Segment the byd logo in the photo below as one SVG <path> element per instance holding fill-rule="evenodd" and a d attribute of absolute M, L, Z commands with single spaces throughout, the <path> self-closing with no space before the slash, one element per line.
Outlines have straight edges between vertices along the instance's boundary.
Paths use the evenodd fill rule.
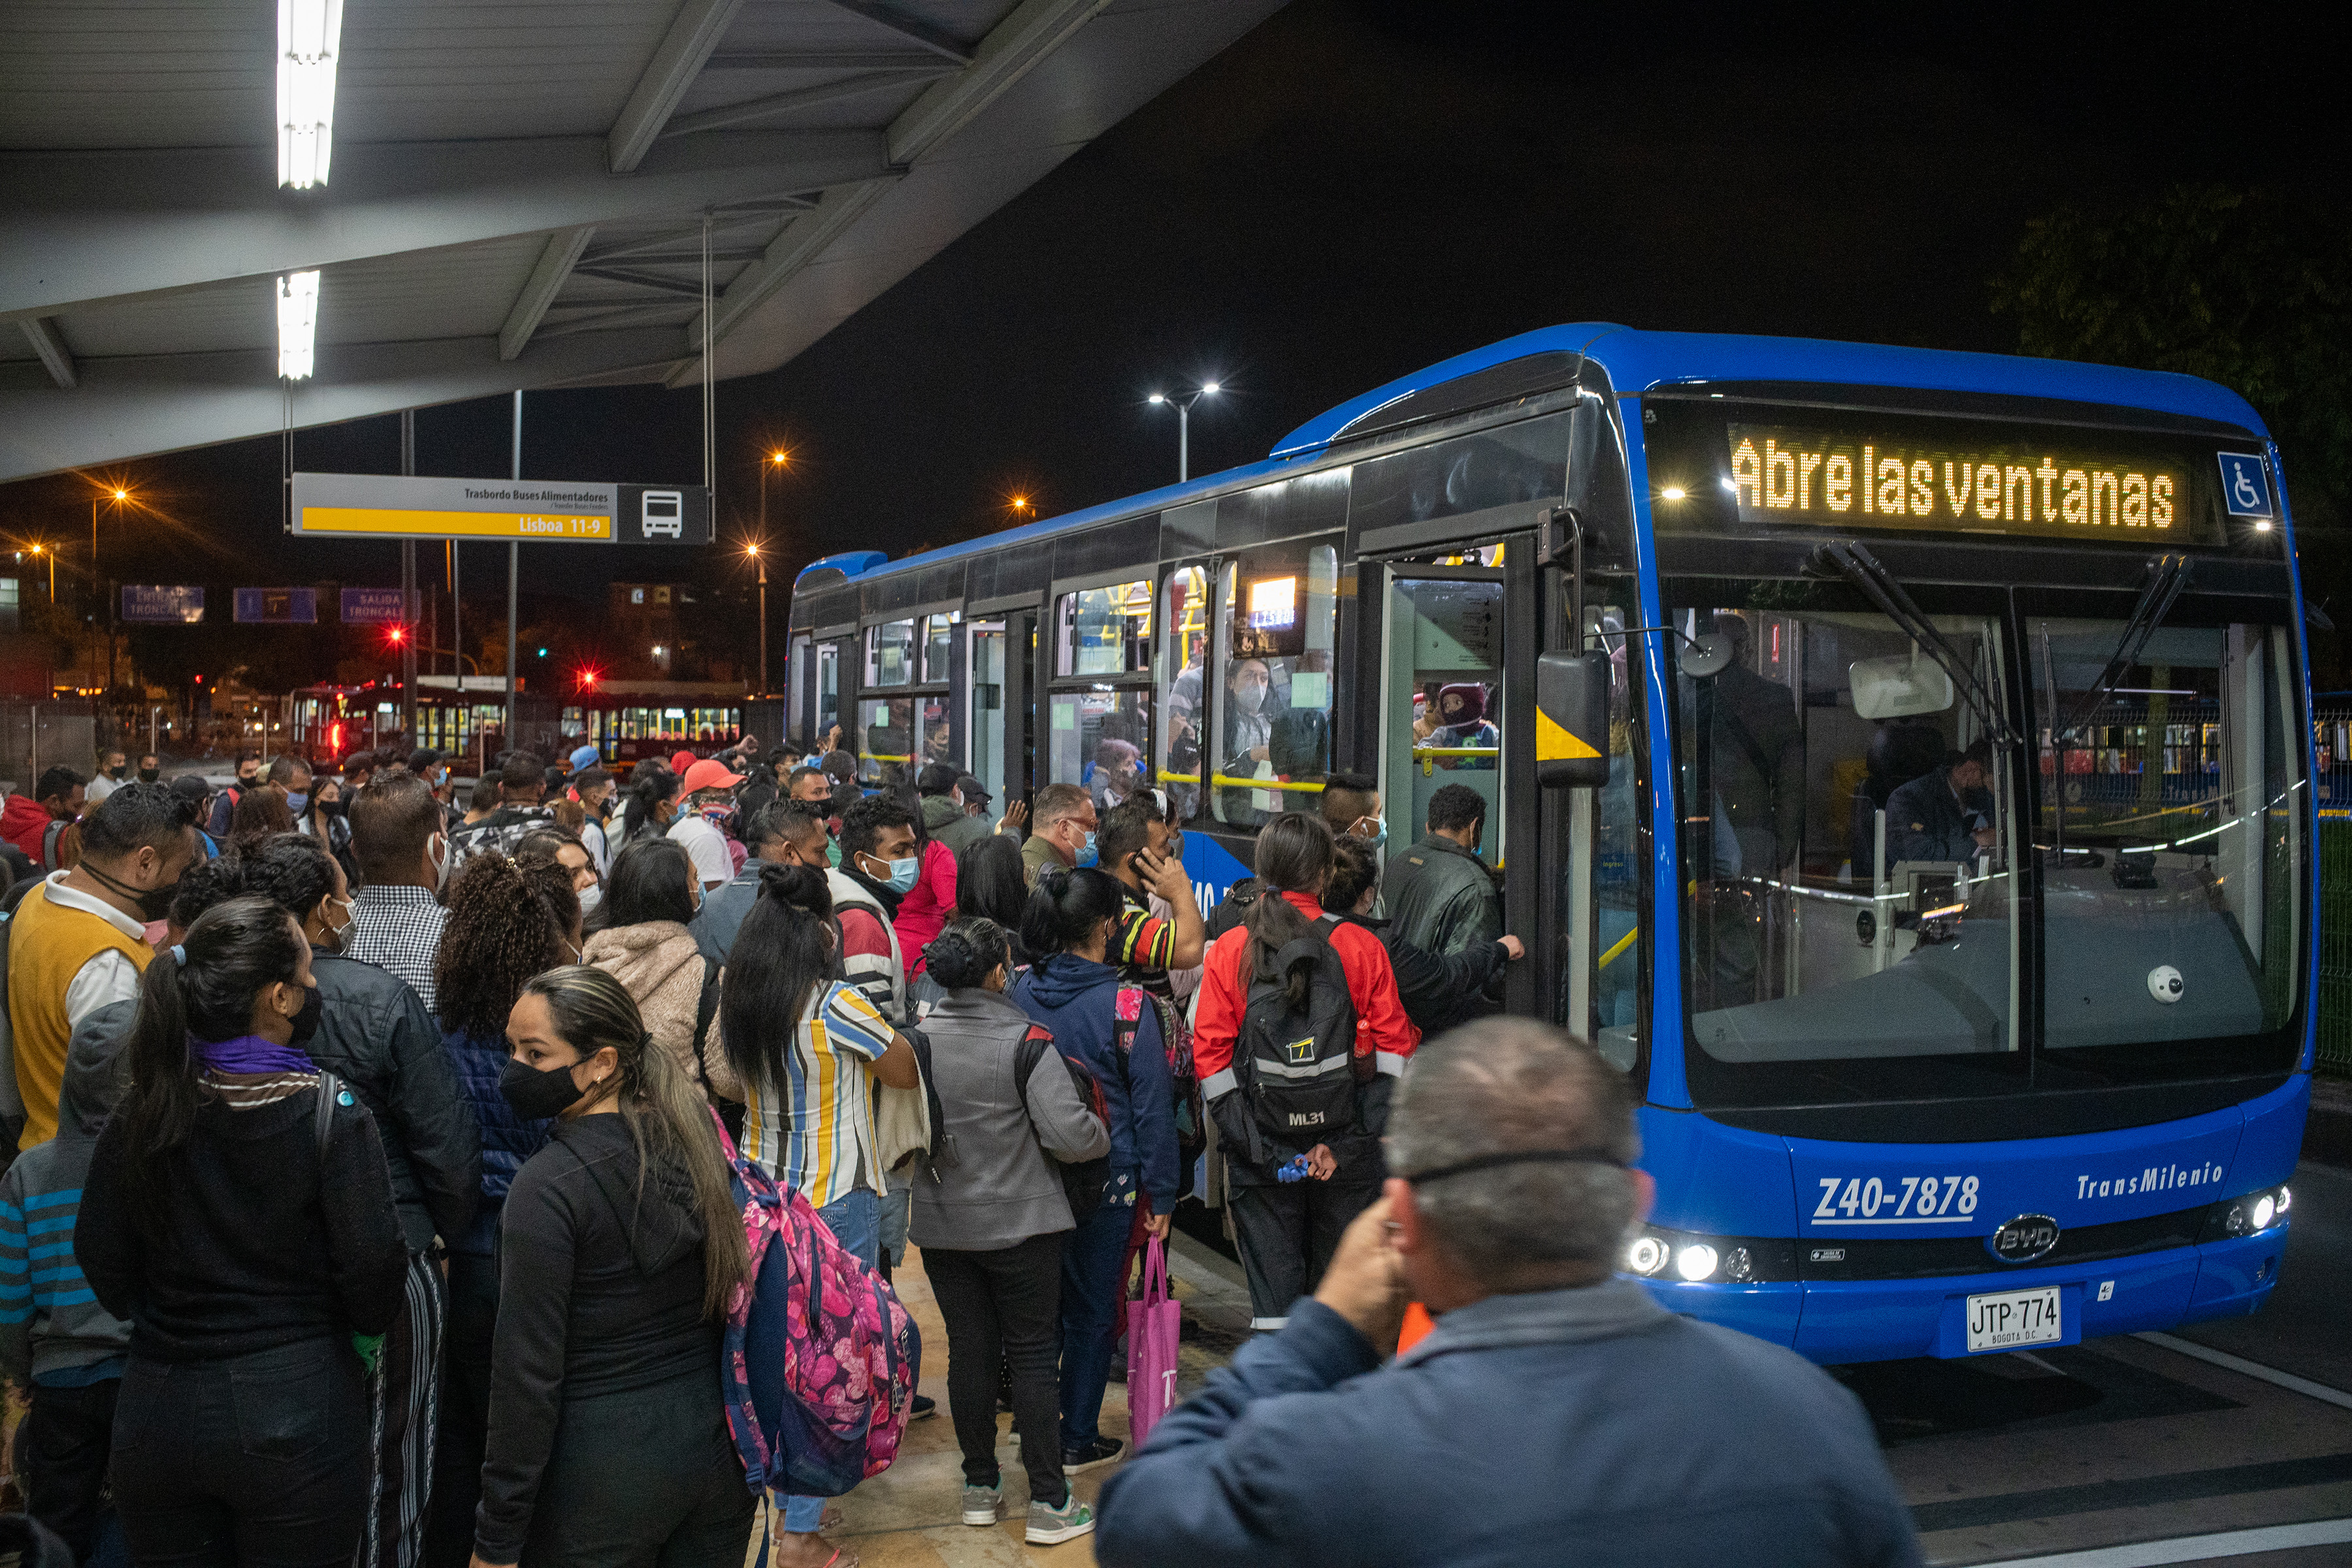
<path fill-rule="evenodd" d="M 2054 1249 L 2061 1237 L 2060 1226 L 2049 1215 L 2027 1215 L 2016 1217 L 1998 1228 L 1987 1240 L 1987 1248 L 1995 1257 L 2004 1262 L 2015 1264 L 2029 1262 L 2043 1257 Z"/>

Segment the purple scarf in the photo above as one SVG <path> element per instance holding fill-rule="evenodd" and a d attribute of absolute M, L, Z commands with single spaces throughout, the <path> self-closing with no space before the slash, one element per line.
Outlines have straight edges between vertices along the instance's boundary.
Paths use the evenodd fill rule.
<path fill-rule="evenodd" d="M 206 1070 L 226 1073 L 316 1072 L 316 1065 L 305 1053 L 289 1046 L 279 1045 L 257 1035 L 247 1035 L 218 1042 L 201 1040 L 191 1035 L 188 1048 Z"/>

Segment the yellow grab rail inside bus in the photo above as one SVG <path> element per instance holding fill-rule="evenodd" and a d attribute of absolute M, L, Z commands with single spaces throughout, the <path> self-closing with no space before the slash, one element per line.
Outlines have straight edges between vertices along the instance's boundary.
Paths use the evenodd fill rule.
<path fill-rule="evenodd" d="M 1414 747 L 1411 751 L 1411 758 L 1422 763 L 1425 776 L 1433 776 L 1434 769 L 1434 759 L 1449 757 L 1499 757 L 1499 747 L 1454 747 L 1433 748 Z"/>

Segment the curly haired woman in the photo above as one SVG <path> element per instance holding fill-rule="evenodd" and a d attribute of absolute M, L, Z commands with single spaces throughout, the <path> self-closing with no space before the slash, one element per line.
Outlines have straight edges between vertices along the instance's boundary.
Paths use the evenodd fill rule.
<path fill-rule="evenodd" d="M 512 1178 L 546 1141 L 548 1122 L 519 1117 L 498 1089 L 509 1056 L 506 1023 L 530 979 L 572 961 L 581 915 L 569 870 L 552 862 L 526 868 L 494 850 L 467 859 L 447 888 L 446 923 L 435 968 L 443 1044 L 482 1129 L 482 1202 L 467 1234 L 449 1240 L 446 1388 L 440 1409 L 428 1561 L 465 1561 L 469 1552 L 488 1423 L 491 1345 L 499 1296 L 494 1246 Z"/>

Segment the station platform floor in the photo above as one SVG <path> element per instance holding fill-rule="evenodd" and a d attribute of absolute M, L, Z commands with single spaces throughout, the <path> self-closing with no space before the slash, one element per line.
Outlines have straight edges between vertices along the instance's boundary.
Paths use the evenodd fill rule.
<path fill-rule="evenodd" d="M 867 1568 L 1093 1568 L 1091 1536 L 1053 1547 L 1029 1546 L 1024 1541 L 1026 1487 L 1009 1415 L 998 1414 L 998 1452 L 1006 1499 L 1003 1519 L 992 1530 L 961 1524 L 961 1460 L 948 1407 L 948 1337 L 921 1267 L 920 1248 L 909 1247 L 906 1265 L 894 1273 L 894 1287 L 918 1323 L 924 1347 L 919 1389 L 939 1402 L 937 1416 L 910 1424 L 893 1467 L 839 1501 L 844 1522 L 826 1536 Z M 1178 1232 L 1171 1249 L 1171 1277 L 1186 1318 L 1180 1354 L 1180 1390 L 1188 1394 L 1245 1339 L 1250 1309 L 1237 1265 Z M 1129 1435 L 1125 1385 L 1110 1383 L 1101 1415 L 1101 1432 L 1124 1442 Z M 1091 1504 L 1116 1467 L 1108 1466 L 1071 1478 L 1074 1492 Z M 757 1560 L 759 1542 L 756 1531 L 745 1563 Z"/>

